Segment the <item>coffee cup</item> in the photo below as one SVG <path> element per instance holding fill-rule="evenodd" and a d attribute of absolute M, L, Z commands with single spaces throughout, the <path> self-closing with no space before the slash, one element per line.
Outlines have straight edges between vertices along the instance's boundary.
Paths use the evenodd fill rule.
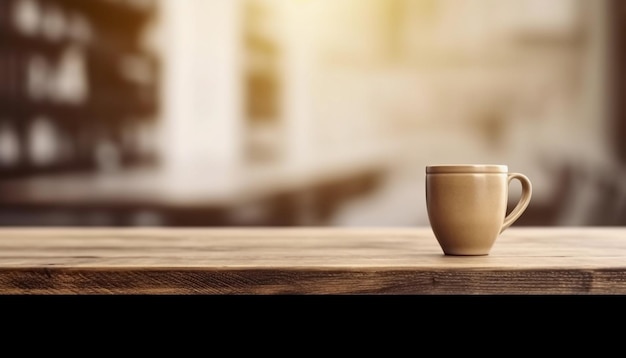
<path fill-rule="evenodd" d="M 509 173 L 507 165 L 461 164 L 457 165 L 426 165 L 426 201 L 428 218 L 433 232 L 445 255 L 488 255 L 498 236 L 518 219 L 529 205 L 532 193 L 532 185 L 528 177 L 520 173 Z M 521 183 L 521 195 L 513 209 L 507 214 L 509 195 L 509 186 L 514 179 Z"/>

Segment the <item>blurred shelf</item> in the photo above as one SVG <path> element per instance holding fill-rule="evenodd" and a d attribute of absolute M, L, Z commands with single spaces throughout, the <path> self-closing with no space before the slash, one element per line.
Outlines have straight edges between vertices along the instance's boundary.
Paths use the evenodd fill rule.
<path fill-rule="evenodd" d="M 151 152 L 136 152 L 137 145 L 128 144 L 128 135 L 135 127 L 152 123 L 156 120 L 159 109 L 160 62 L 159 55 L 144 45 L 145 34 L 158 11 L 157 1 L 103 0 L 3 0 L 0 4 L 0 138 L 10 138 L 10 142 L 0 149 L 0 178 L 26 177 L 43 173 L 67 173 L 97 170 L 98 162 L 95 158 L 100 151 L 115 152 L 117 164 L 126 167 L 149 164 L 156 161 L 156 154 Z M 72 148 L 76 153 L 62 156 L 40 163 L 31 158 L 33 147 L 50 145 Z M 6 158 L 17 153 L 17 158 Z M 43 129 L 36 127 L 42 121 Z M 40 152 L 45 149 L 34 148 Z"/>

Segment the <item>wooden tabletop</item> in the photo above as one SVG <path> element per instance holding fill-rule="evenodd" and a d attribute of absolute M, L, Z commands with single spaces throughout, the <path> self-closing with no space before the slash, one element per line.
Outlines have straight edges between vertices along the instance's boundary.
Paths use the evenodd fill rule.
<path fill-rule="evenodd" d="M 488 256 L 466 257 L 444 256 L 429 227 L 405 228 L 321 228 L 0 228 L 0 294 L 322 294 L 626 294 L 626 227 L 561 227 L 549 228 L 511 227 L 500 236 Z"/>
<path fill-rule="evenodd" d="M 383 150 L 369 152 L 344 154 L 335 152 L 322 155 L 316 160 L 309 161 L 304 164 L 289 164 L 280 162 L 242 166 L 219 166 L 196 163 L 191 167 L 170 169 L 161 167 L 138 168 L 102 173 L 98 172 L 70 173 L 11 178 L 0 180 L 0 204 L 7 206 L 36 207 L 96 206 L 100 207 L 117 206 L 170 207 L 209 206 L 221 207 L 241 203 L 247 203 L 276 194 L 309 188 L 315 185 L 343 180 L 364 174 L 387 170 L 395 157 Z"/>

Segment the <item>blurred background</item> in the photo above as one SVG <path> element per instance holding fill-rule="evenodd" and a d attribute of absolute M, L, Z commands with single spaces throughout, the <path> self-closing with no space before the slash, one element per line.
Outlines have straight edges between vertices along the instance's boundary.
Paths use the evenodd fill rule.
<path fill-rule="evenodd" d="M 226 0 L 0 0 L 0 226 L 428 226 L 425 203 L 425 166 L 429 164 L 462 163 L 508 164 L 510 171 L 524 173 L 532 180 L 534 192 L 529 208 L 515 225 L 541 226 L 626 225 L 626 108 L 623 104 L 626 3 L 615 0 Z M 519 195 L 519 183 L 513 181 L 509 198 L 514 203 Z"/>

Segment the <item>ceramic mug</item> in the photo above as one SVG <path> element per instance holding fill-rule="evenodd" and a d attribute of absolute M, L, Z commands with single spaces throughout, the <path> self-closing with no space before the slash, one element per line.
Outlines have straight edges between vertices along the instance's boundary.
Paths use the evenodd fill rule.
<path fill-rule="evenodd" d="M 426 202 L 429 221 L 433 232 L 445 255 L 488 255 L 498 236 L 521 216 L 529 205 L 532 193 L 532 185 L 528 177 L 519 173 L 509 173 L 507 165 L 463 164 L 459 165 L 426 165 Z M 515 179 L 521 183 L 522 192 L 518 202 L 508 215 L 506 214 L 509 194 L 509 185 Z"/>

